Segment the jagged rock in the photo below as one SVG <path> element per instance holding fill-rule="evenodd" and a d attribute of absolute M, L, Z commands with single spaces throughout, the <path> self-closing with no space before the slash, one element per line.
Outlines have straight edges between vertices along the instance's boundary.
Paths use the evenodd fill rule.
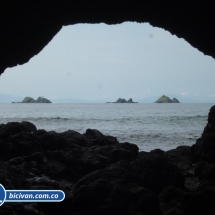
<path fill-rule="evenodd" d="M 213 215 L 215 212 L 215 203 L 214 205 L 215 199 L 215 189 L 211 187 L 207 187 L 209 188 L 204 188 L 196 191 L 194 192 L 186 193 L 183 197 L 183 202 L 182 206 L 184 209 L 185 214 L 196 215 L 203 215 L 201 214 Z"/>
<path fill-rule="evenodd" d="M 56 204 L 51 204 L 51 209 L 48 209 L 51 203 L 31 203 L 27 209 L 21 202 L 18 207 L 11 203 L 10 206 L 4 205 L 1 208 L 0 214 L 12 214 L 14 210 L 18 214 L 41 214 L 45 215 L 62 213 L 67 214 L 80 215 L 93 214 L 116 215 L 120 214 L 125 215 L 173 215 L 204 214 L 204 210 L 207 206 L 214 213 L 213 202 L 215 198 L 215 164 L 208 161 L 199 161 L 193 164 L 195 152 L 192 147 L 186 146 L 181 146 L 167 152 L 157 149 L 150 152 L 139 152 L 138 148 L 135 144 L 127 143 L 119 143 L 115 137 L 103 135 L 100 131 L 93 129 L 89 129 L 83 134 L 70 130 L 60 133 L 51 131 L 39 130 L 30 122 L 22 122 L 20 123 L 9 123 L 0 125 L 0 182 L 8 189 L 55 189 L 62 190 L 66 193 L 66 198 L 63 202 Z M 213 130 L 208 130 L 208 124 L 201 140 L 213 134 Z M 213 120 L 209 116 L 209 121 L 213 123 Z M 206 146 L 201 145 L 202 149 Z"/>
<path fill-rule="evenodd" d="M 43 215 L 43 213 L 41 213 L 41 209 L 37 203 L 32 203 L 30 202 L 26 204 L 27 203 L 23 203 L 15 202 L 16 203 L 10 202 L 10 204 L 5 204 L 1 206 L 0 215 L 11 215 L 11 211 L 14 211 L 14 214 L 19 215 L 19 214 L 26 215 Z M 13 209 L 16 208 L 16 210 Z"/>
<path fill-rule="evenodd" d="M 189 146 L 180 146 L 175 149 L 170 150 L 165 153 L 169 162 L 175 164 L 181 171 L 190 170 L 192 167 L 192 160 L 191 147 Z"/>
<path fill-rule="evenodd" d="M 214 106 L 212 107 L 211 108 L 208 117 L 208 122 L 205 128 L 201 137 L 197 140 L 196 144 L 192 145 L 191 150 L 192 150 L 192 154 L 194 161 L 204 161 L 211 162 L 215 164 L 215 106 Z"/>
<path fill-rule="evenodd" d="M 1 140 L 6 138 L 10 138 L 11 135 L 17 134 L 23 132 L 29 132 L 29 129 L 23 124 L 19 125 L 21 124 L 17 122 L 10 122 L 6 124 L 1 124 L 0 129 L 0 134 Z"/>
<path fill-rule="evenodd" d="M 199 186 L 215 186 L 215 164 L 210 163 L 202 161 L 201 161 L 197 163 L 194 169 L 194 173 L 196 177 L 198 177 L 200 183 Z"/>
<path fill-rule="evenodd" d="M 87 129 L 85 134 L 84 135 L 84 136 L 86 140 L 91 146 L 96 145 L 102 146 L 103 145 L 114 145 L 119 143 L 115 137 L 109 136 L 105 136 L 99 131 L 95 129 Z"/>
<path fill-rule="evenodd" d="M 170 185 L 182 188 L 184 187 L 184 177 L 177 167 L 169 162 L 167 158 L 165 156 L 164 152 L 160 150 L 155 150 L 157 151 L 152 151 L 148 153 L 143 152 L 145 153 L 140 152 L 137 159 L 132 164 L 133 169 L 135 174 L 139 175 L 142 181 L 142 185 L 147 188 L 159 193 L 166 187 Z"/>
<path fill-rule="evenodd" d="M 19 124 L 24 125 L 25 125 L 26 128 L 31 132 L 36 132 L 37 130 L 36 126 L 33 124 L 27 121 L 24 121 Z"/>
<path fill-rule="evenodd" d="M 163 191 L 159 197 L 161 209 L 162 209 L 163 215 L 176 215 L 174 214 L 181 215 L 203 215 L 201 214 L 213 215 L 215 212 L 215 204 L 214 206 L 215 198 L 215 189 L 213 188 L 208 188 L 200 189 L 196 191 L 188 193 L 188 192 L 183 191 L 183 190 L 172 187 L 167 187 L 167 188 L 163 190 Z"/>
<path fill-rule="evenodd" d="M 27 130 L 29 132 L 23 132 L 11 134 L 5 138 L 0 140 L 0 148 L 1 146 L 0 155 L 0 160 L 4 160 L 5 161 L 15 157 L 28 155 L 33 153 L 34 152 L 35 152 L 41 147 L 38 138 Z M 9 133 L 11 133 L 7 130 L 6 132 Z M 14 129 L 14 128 L 12 125 L 12 129 Z M 3 135 L 4 137 L 6 136 L 4 135 Z M 0 132 L 1 134 L 1 130 Z"/>
<path fill-rule="evenodd" d="M 179 188 L 173 187 L 175 186 L 168 186 L 163 190 L 159 196 L 160 207 L 163 215 L 185 215 L 182 208 L 182 202 L 184 194 L 186 194 L 187 193 L 183 190 Z"/>
<path fill-rule="evenodd" d="M 41 136 L 40 137 L 41 145 L 44 150 L 61 150 L 66 145 L 66 141 L 64 137 L 61 135 L 53 131 L 45 133 Z"/>
<path fill-rule="evenodd" d="M 4 189 L 18 189 L 23 188 L 23 184 L 26 184 L 26 178 L 18 176 L 16 172 L 11 165 L 5 162 L 0 162 L 0 180 L 1 184 L 6 188 Z"/>
<path fill-rule="evenodd" d="M 74 143 L 75 144 L 82 146 L 86 146 L 87 145 L 87 141 L 85 140 L 84 136 L 77 132 L 72 130 L 68 130 L 68 131 L 61 133 L 65 139 L 67 143 L 67 146 L 72 147 L 74 147 Z"/>
<path fill-rule="evenodd" d="M 129 1 L 106 1 L 102 4 L 98 1 L 94 0 L 90 1 L 76 1 L 60 0 L 44 1 L 40 0 L 29 3 L 25 0 L 19 0 L 19 2 L 13 1 L 1 1 L 0 6 L 2 9 L 0 15 L 0 28 L 2 29 L 0 37 L 0 57 L 1 61 L 0 66 L 0 74 L 7 68 L 26 63 L 34 56 L 38 54 L 52 39 L 57 33 L 61 30 L 62 26 L 72 25 L 80 23 L 95 23 L 118 24 L 127 21 L 142 23 L 146 22 L 152 25 L 166 30 L 180 38 L 184 38 L 188 42 L 194 47 L 206 54 L 215 57 L 215 48 L 214 42 L 215 32 L 210 26 L 214 26 L 215 20 L 214 10 L 215 6 L 213 1 L 207 1 L 193 5 L 193 2 L 175 1 L 173 6 L 171 1 L 157 2 L 133 0 L 132 3 Z"/>
<path fill-rule="evenodd" d="M 101 138 L 105 136 L 99 131 L 95 129 L 87 129 L 85 135 L 85 136 L 90 139 Z"/>
<path fill-rule="evenodd" d="M 96 171 L 89 174 L 82 178 L 77 184 L 74 191 L 73 208 L 75 214 L 86 214 L 90 212 L 92 214 L 103 214 L 107 215 L 112 214 L 132 214 L 138 213 L 155 214 L 159 214 L 159 210 L 158 201 L 155 194 L 151 191 L 143 187 L 138 184 L 139 178 L 132 173 L 132 169 L 128 162 L 120 161 L 102 170 Z M 82 207 L 84 203 L 85 207 Z"/>

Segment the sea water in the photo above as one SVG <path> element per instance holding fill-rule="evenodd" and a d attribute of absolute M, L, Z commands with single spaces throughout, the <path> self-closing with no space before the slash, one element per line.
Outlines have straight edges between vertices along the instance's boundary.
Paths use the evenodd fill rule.
<path fill-rule="evenodd" d="M 115 136 L 119 142 L 128 142 L 137 144 L 140 150 L 147 151 L 158 148 L 165 150 L 173 149 L 181 145 L 186 145 L 190 146 L 196 142 L 196 139 L 200 137 L 207 122 L 208 111 L 213 104 L 154 104 L 96 104 L 27 104 L 17 103 L 15 104 L 0 104 L 0 123 L 28 121 L 36 125 L 37 129 L 44 129 L 48 131 L 55 130 L 53 131 L 62 132 L 70 129 L 82 133 L 84 133 L 88 128 L 97 129 L 106 135 Z"/>

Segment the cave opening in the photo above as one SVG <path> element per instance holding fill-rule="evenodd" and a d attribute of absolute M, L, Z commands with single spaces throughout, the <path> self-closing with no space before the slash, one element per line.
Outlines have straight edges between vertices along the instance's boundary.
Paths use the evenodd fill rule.
<path fill-rule="evenodd" d="M 51 43 L 47 45 L 41 53 L 33 58 L 26 64 L 6 70 L 1 76 L 0 87 L 2 102 L 20 101 L 26 96 L 31 96 L 35 98 L 42 96 L 46 97 L 55 103 L 79 103 L 96 104 L 115 101 L 119 98 L 132 99 L 140 104 L 146 115 L 142 118 L 139 108 L 134 108 L 139 114 L 132 122 L 133 111 L 131 106 L 120 115 L 122 108 L 117 107 L 111 123 L 107 124 L 107 120 L 100 110 L 101 117 L 95 114 L 93 106 L 88 107 L 91 118 L 86 115 L 83 105 L 73 107 L 78 112 L 79 116 L 71 116 L 58 111 L 54 114 L 50 114 L 48 108 L 40 113 L 38 106 L 34 107 L 24 119 L 28 120 L 37 110 L 39 114 L 31 119 L 38 127 L 62 132 L 68 129 L 69 123 L 62 120 L 76 121 L 76 125 L 72 128 L 82 133 L 89 127 L 100 129 L 106 134 L 118 137 L 120 141 L 129 141 L 139 144 L 141 150 L 151 150 L 150 145 L 154 137 L 157 142 L 153 148 L 160 147 L 158 140 L 169 143 L 163 148 L 168 150 L 171 144 L 170 138 L 177 139 L 177 144 L 193 144 L 202 131 L 206 123 L 208 111 L 214 100 L 213 84 L 215 64 L 212 58 L 204 55 L 196 49 L 190 46 L 184 39 L 180 39 L 166 31 L 162 29 L 153 27 L 147 23 L 143 24 L 127 22 L 119 25 L 92 24 L 81 24 L 65 27 L 55 36 Z M 165 107 L 160 115 L 156 116 L 157 110 L 147 113 L 147 109 L 154 110 L 149 104 L 155 102 L 161 95 L 166 95 L 172 98 L 176 97 L 182 104 L 178 106 Z M 172 127 L 180 131 L 182 118 L 186 124 L 187 133 L 183 132 L 177 136 L 177 132 L 173 131 Z M 163 127 L 162 122 L 169 124 L 169 137 L 167 138 Z M 50 126 L 38 119 L 46 117 L 53 121 Z M 203 103 L 194 111 L 194 103 Z M 191 103 L 188 109 L 184 107 L 184 103 Z M 5 117 L 4 122 L 10 121 L 12 117 Z M 146 120 L 145 128 L 139 125 Z M 135 121 L 140 129 L 134 128 Z M 178 114 L 182 110 L 186 110 L 182 115 Z M 13 116 L 19 121 L 22 117 Z M 158 121 L 160 126 L 153 127 Z M 154 115 L 154 119 L 145 118 Z M 123 135 L 130 129 L 130 133 Z M 68 111 L 67 105 L 64 112 Z M 187 141 L 182 141 L 184 136 Z M 169 111 L 170 115 L 164 115 Z M 113 122 L 113 128 L 109 128 Z M 147 145 L 146 149 L 141 145 Z M 80 120 L 84 117 L 86 121 Z M 103 107 L 108 113 L 108 109 Z M 98 118 L 99 122 L 94 121 Z M 191 109 L 192 113 L 187 110 Z M 152 121 L 153 125 L 148 122 Z M 124 126 L 127 122 L 128 126 Z"/>
<path fill-rule="evenodd" d="M 40 0 L 30 1 L 24 0 L 14 1 L 2 0 L 0 4 L 0 24 L 1 28 L 0 39 L 0 117 L 0 174 L 0 203 L 2 214 L 108 214 L 196 214 L 215 214 L 215 105 L 208 111 L 214 102 L 214 60 L 202 54 L 215 57 L 215 32 L 213 27 L 215 18 L 215 1 L 173 1 L 115 0 L 104 1 Z M 85 25 L 74 25 L 78 23 L 94 23 L 119 24 L 126 21 L 148 22 L 152 25 L 165 29 L 179 38 L 183 38 L 200 52 L 173 36 L 167 37 L 154 30 L 147 31 L 145 25 L 139 24 L 137 30 L 134 24 L 127 32 L 124 28 L 128 23 L 116 26 L 106 26 L 109 30 L 101 29 L 106 25 L 101 25 L 94 35 L 92 31 L 94 27 Z M 24 202 L 23 195 L 27 191 L 55 191 L 65 191 L 65 200 L 57 203 Z M 140 103 L 153 96 L 151 102 L 163 95 L 177 98 L 181 103 L 168 104 Z M 22 100 L 24 96 L 32 96 L 35 100 L 38 96 L 41 102 L 45 97 L 56 103 L 50 104 L 22 103 L 10 103 Z M 131 97 L 139 103 L 130 104 L 104 103 L 108 101 L 116 101 L 119 96 L 127 100 Z M 79 103 L 67 104 L 55 102 L 62 98 L 64 103 L 69 97 Z M 80 29 L 75 38 L 74 29 L 84 26 L 85 30 Z M 15 197 L 20 203 L 7 203 L 8 197 L 10 202 Z M 101 103 L 80 103 L 90 98 L 90 102 L 96 101 Z M 203 103 L 189 103 L 184 99 L 194 100 Z M 88 41 L 90 37 L 99 44 L 92 44 Z M 58 34 L 62 26 L 74 26 L 65 28 Z M 126 38 L 130 35 L 134 36 L 129 42 Z M 113 93 L 109 98 L 104 92 Z M 106 31 L 104 36 L 107 40 L 100 37 Z M 112 31 L 113 38 L 108 38 Z M 109 49 L 103 52 L 105 46 Z"/>

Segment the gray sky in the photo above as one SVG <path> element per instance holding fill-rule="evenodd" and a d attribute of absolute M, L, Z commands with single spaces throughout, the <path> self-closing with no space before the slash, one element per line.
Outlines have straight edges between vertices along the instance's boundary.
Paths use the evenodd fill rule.
<path fill-rule="evenodd" d="M 170 94 L 181 95 L 199 99 L 215 99 L 215 89 L 214 85 L 215 75 L 215 60 L 212 58 L 203 54 L 188 44 L 184 39 L 180 39 L 166 31 L 162 29 L 153 27 L 148 24 L 126 23 L 119 25 L 113 25 L 109 26 L 104 24 L 90 25 L 82 24 L 65 27 L 54 38 L 43 50 L 40 54 L 34 57 L 26 64 L 8 69 L 0 77 L 0 93 L 21 96 L 21 97 L 30 96 L 34 97 L 43 96 L 51 100 L 56 99 L 70 98 L 94 101 L 114 101 L 120 97 L 127 99 L 131 97 L 136 101 L 145 97 L 166 95 Z"/>

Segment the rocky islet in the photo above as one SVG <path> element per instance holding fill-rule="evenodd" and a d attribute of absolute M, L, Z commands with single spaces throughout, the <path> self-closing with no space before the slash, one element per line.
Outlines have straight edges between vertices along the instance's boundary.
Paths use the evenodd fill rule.
<path fill-rule="evenodd" d="M 51 101 L 46 98 L 42 97 L 38 97 L 35 101 L 32 97 L 26 97 L 20 102 L 11 102 L 14 103 L 53 103 Z"/>
<path fill-rule="evenodd" d="M 156 99 L 155 103 L 180 103 L 178 99 L 175 98 L 171 99 L 167 96 L 164 95 L 162 96 L 157 100 Z"/>
<path fill-rule="evenodd" d="M 139 103 L 137 102 L 133 102 L 133 99 L 131 98 L 127 100 L 123 98 L 120 98 L 118 99 L 114 102 L 105 102 L 108 103 Z"/>

